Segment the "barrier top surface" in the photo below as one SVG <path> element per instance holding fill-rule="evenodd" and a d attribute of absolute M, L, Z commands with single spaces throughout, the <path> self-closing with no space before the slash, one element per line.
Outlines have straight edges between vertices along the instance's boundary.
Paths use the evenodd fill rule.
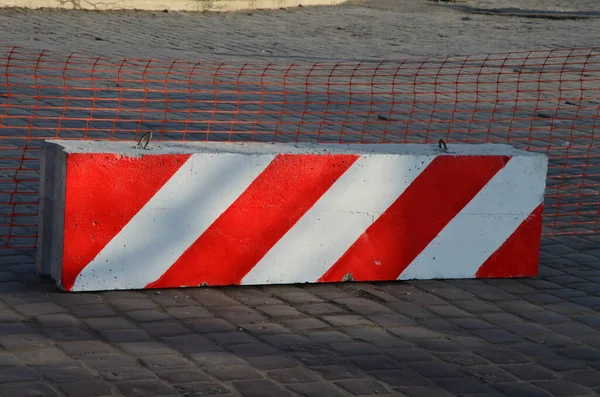
<path fill-rule="evenodd" d="M 135 157 L 143 155 L 178 154 L 206 153 L 211 154 L 224 153 L 254 155 L 283 153 L 290 154 L 351 154 L 374 155 L 422 155 L 426 156 L 435 155 L 484 155 L 496 156 L 500 155 L 515 156 L 543 156 L 545 155 L 516 149 L 510 145 L 500 144 L 448 144 L 448 151 L 441 151 L 437 144 L 349 144 L 279 143 L 233 142 L 150 142 L 147 149 L 136 148 L 137 143 L 129 141 L 56 140 L 48 140 L 45 142 L 61 146 L 66 153 L 112 153 Z"/>

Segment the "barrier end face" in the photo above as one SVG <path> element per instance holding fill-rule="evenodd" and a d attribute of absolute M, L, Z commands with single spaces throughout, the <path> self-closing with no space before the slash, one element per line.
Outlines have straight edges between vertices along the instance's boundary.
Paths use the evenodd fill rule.
<path fill-rule="evenodd" d="M 64 221 L 66 185 L 66 169 L 67 155 L 61 147 L 47 142 L 43 142 L 41 152 L 40 187 L 40 194 L 38 238 L 36 257 L 37 273 L 46 276 L 50 276 L 56 280 L 62 272 Z"/>

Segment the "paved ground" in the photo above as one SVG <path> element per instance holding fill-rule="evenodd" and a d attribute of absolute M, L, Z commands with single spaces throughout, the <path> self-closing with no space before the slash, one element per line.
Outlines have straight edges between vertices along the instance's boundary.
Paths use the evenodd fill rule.
<path fill-rule="evenodd" d="M 597 46 L 600 35 L 600 24 L 597 19 L 555 20 L 476 15 L 463 12 L 456 8 L 462 5 L 486 8 L 482 0 L 448 5 L 426 0 L 368 0 L 357 4 L 352 0 L 349 4 L 337 7 L 322 7 L 226 14 L 118 12 L 26 11 L 0 11 L 0 44 L 67 52 L 74 51 L 114 57 L 163 58 L 209 58 L 251 60 L 258 57 L 276 60 L 287 58 L 306 60 L 340 60 L 397 59 L 413 56 L 474 55 L 492 52 L 523 51 L 548 48 Z M 558 4 L 570 10 L 599 9 L 596 0 L 555 0 L 552 4 Z M 497 6 L 515 6 L 516 0 L 495 2 Z M 537 0 L 531 3 L 541 7 L 543 0 Z"/>
<path fill-rule="evenodd" d="M 0 396 L 213 396 L 350 396 L 354 395 L 535 397 L 540 396 L 592 396 L 600 393 L 600 236 L 544 238 L 540 277 L 535 279 L 326 285 L 315 286 L 171 290 L 73 295 L 57 292 L 51 283 L 36 276 L 32 252 L 0 251 Z M 454 5 L 440 5 L 424 1 L 376 0 L 363 5 L 230 14 L 102 13 L 0 11 L 1 44 L 65 52 L 78 51 L 115 58 L 129 57 L 249 59 L 352 60 L 496 52 L 597 45 L 600 23 L 592 18 L 557 20 L 470 14 Z M 574 0 L 569 11 L 596 10 Z M 485 8 L 484 2 L 471 1 L 465 4 Z M 505 2 L 508 8 L 520 2 Z M 554 1 L 556 8 L 567 3 Z"/>

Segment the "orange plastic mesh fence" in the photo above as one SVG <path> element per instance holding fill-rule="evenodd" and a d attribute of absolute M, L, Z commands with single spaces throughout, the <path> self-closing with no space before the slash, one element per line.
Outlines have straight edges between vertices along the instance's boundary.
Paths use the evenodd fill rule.
<path fill-rule="evenodd" d="M 0 49 L 0 247 L 32 247 L 36 244 L 40 141 L 50 138 L 136 140 L 150 130 L 155 140 L 293 142 L 435 143 L 441 138 L 447 143 L 507 143 L 521 149 L 545 153 L 550 157 L 544 228 L 544 235 L 597 233 L 600 228 L 600 49 L 576 49 L 495 54 L 475 56 L 378 62 L 258 63 L 227 63 L 126 59 L 118 61 L 74 54 L 65 55 L 14 48 Z"/>

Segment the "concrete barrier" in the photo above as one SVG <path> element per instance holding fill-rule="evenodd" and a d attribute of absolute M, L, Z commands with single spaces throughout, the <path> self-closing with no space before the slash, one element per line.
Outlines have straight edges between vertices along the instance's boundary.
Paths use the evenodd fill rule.
<path fill-rule="evenodd" d="M 545 156 L 517 150 L 505 145 L 451 145 L 446 152 L 435 145 L 371 144 L 330 145 L 237 143 L 152 143 L 146 151 L 129 142 L 69 141 L 48 141 L 43 144 L 38 272 L 52 276 L 63 290 L 76 291 L 211 286 L 238 284 L 275 284 L 410 279 L 520 277 L 537 275 L 547 163 Z"/>
<path fill-rule="evenodd" d="M 15 7 L 35 9 L 42 8 L 76 9 L 83 10 L 136 10 L 159 11 L 167 10 L 172 11 L 181 11 L 204 12 L 208 11 L 223 12 L 256 9 L 269 9 L 286 8 L 302 6 L 324 6 L 341 4 L 348 0 L 171 0 L 167 1 L 161 0 L 119 0 L 110 2 L 89 0 L 84 1 L 76 0 L 0 0 L 0 7 Z"/>

